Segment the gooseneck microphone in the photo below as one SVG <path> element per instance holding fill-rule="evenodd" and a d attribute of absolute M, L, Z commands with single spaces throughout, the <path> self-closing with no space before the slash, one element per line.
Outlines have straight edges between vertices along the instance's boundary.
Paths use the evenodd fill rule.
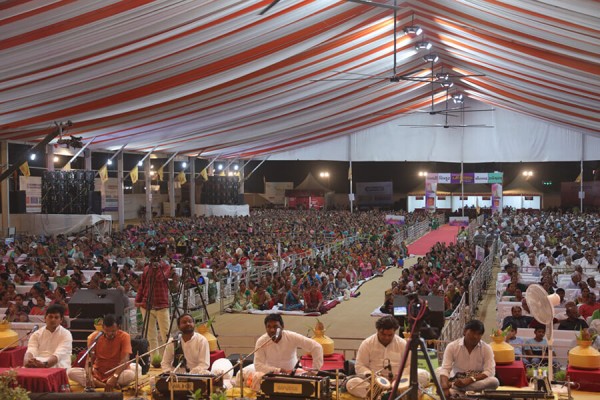
<path fill-rule="evenodd" d="M 281 328 L 277 328 L 275 335 L 272 338 L 272 340 L 276 341 L 277 340 L 281 337 L 282 330 Z"/>

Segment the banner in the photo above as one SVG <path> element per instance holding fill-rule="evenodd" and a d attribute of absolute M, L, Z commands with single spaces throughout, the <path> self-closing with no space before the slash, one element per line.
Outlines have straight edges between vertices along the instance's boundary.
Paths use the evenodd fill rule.
<path fill-rule="evenodd" d="M 429 180 L 431 175 L 431 177 L 435 176 L 435 182 L 445 184 L 458 184 L 462 183 L 469 184 L 476 183 L 491 184 L 496 183 L 503 184 L 503 172 L 495 172 L 493 173 L 463 173 L 461 178 L 461 173 L 445 173 L 429 174 L 427 178 Z"/>
<path fill-rule="evenodd" d="M 118 211 L 118 178 L 108 178 L 106 182 L 104 183 L 101 182 L 101 178 L 97 178 L 95 181 L 95 187 L 100 189 L 102 202 L 102 212 L 114 212 Z"/>
<path fill-rule="evenodd" d="M 19 168 L 23 175 L 23 176 L 28 177 L 30 176 L 30 171 L 27 160 L 22 164 L 21 164 Z"/>
<path fill-rule="evenodd" d="M 98 171 L 99 176 L 101 180 L 101 183 L 104 184 L 108 179 L 108 173 L 107 166 L 105 163 L 105 165 L 101 167 Z"/>
<path fill-rule="evenodd" d="M 425 189 L 425 209 L 429 211 L 435 211 L 436 207 L 436 194 L 437 190 L 438 174 L 428 174 L 426 178 Z"/>
<path fill-rule="evenodd" d="M 182 185 L 186 183 L 187 181 L 184 171 L 180 171 L 178 175 L 177 176 L 177 181 Z"/>
<path fill-rule="evenodd" d="M 469 217 L 467 216 L 463 217 L 449 217 L 449 225 L 452 226 L 462 226 L 467 227 L 469 224 Z"/>
<path fill-rule="evenodd" d="M 208 179 L 207 168 L 205 168 L 200 172 L 200 176 L 205 180 L 203 181 L 208 181 Z"/>
<path fill-rule="evenodd" d="M 503 207 L 502 203 L 503 197 L 503 185 L 501 184 L 495 183 L 493 184 L 492 185 L 492 213 L 499 212 L 501 215 Z"/>
<path fill-rule="evenodd" d="M 485 257 L 485 252 L 484 248 L 478 245 L 476 245 L 475 259 L 481 262 L 483 262 L 483 261 Z"/>
<path fill-rule="evenodd" d="M 130 177 L 133 185 L 134 184 L 138 181 L 138 167 L 137 165 L 131 170 L 130 175 Z"/>
<path fill-rule="evenodd" d="M 404 225 L 405 223 L 405 216 L 395 215 L 386 215 L 385 218 L 385 222 L 386 224 L 399 225 Z"/>
<path fill-rule="evenodd" d="M 26 200 L 26 213 L 41 213 L 42 191 L 42 186 L 41 177 L 32 176 L 28 177 L 24 176 L 19 176 L 19 185 L 20 189 L 26 192 L 25 202 Z"/>
<path fill-rule="evenodd" d="M 161 182 L 163 181 L 164 173 L 164 166 L 162 166 L 158 169 L 157 173 L 159 181 Z"/>

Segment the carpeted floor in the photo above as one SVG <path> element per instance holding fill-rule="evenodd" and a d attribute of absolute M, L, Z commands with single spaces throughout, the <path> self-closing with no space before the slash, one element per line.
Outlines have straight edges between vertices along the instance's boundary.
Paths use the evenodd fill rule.
<path fill-rule="evenodd" d="M 425 235 L 408 246 L 409 254 L 420 255 L 425 255 L 435 243 L 439 242 L 452 243 L 456 242 L 456 236 L 460 227 L 446 225 L 442 225 L 436 230 L 434 230 Z"/>

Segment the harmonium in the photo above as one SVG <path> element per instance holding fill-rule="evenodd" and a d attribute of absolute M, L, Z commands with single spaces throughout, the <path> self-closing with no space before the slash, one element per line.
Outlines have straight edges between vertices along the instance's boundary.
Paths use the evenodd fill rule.
<path fill-rule="evenodd" d="M 331 400 L 332 396 L 329 377 L 317 376 L 296 376 L 273 374 L 265 374 L 261 383 L 260 390 L 257 396 L 257 400 Z"/>
<path fill-rule="evenodd" d="M 217 380 L 214 375 L 177 374 L 169 374 L 163 373 L 156 377 L 155 389 L 152 395 L 153 399 L 158 400 L 162 400 L 171 399 L 171 394 L 173 391 L 173 399 L 187 400 L 191 392 L 196 393 L 199 389 L 201 394 L 201 399 L 210 399 L 211 394 L 222 387 L 222 379 Z"/>

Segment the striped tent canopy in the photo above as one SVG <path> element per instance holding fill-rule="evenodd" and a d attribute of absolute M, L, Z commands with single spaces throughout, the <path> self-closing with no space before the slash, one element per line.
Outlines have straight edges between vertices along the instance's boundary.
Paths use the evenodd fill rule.
<path fill-rule="evenodd" d="M 8 0 L 0 3 L 0 139 L 36 143 L 54 129 L 54 122 L 73 121 L 67 134 L 78 136 L 94 150 L 150 151 L 205 157 L 293 159 L 477 161 L 481 158 L 505 161 L 580 159 L 600 159 L 600 3 L 592 0 L 487 1 L 477 0 L 397 0 L 395 13 L 393 0 L 281 0 L 261 16 L 272 0 L 64 0 Z M 488 112 L 457 112 L 455 116 L 413 112 L 446 107 L 446 91 L 437 84 L 416 80 L 389 80 L 394 76 L 427 77 L 443 71 L 456 76 L 448 94 L 463 93 L 470 109 L 495 109 Z M 424 126 L 446 123 L 460 125 L 488 125 L 493 127 L 447 129 Z M 424 35 L 414 37 L 403 33 L 404 26 L 419 25 Z M 433 68 L 422 57 L 430 52 L 440 56 Z M 430 41 L 432 49 L 418 51 L 414 46 L 421 41 Z"/>

